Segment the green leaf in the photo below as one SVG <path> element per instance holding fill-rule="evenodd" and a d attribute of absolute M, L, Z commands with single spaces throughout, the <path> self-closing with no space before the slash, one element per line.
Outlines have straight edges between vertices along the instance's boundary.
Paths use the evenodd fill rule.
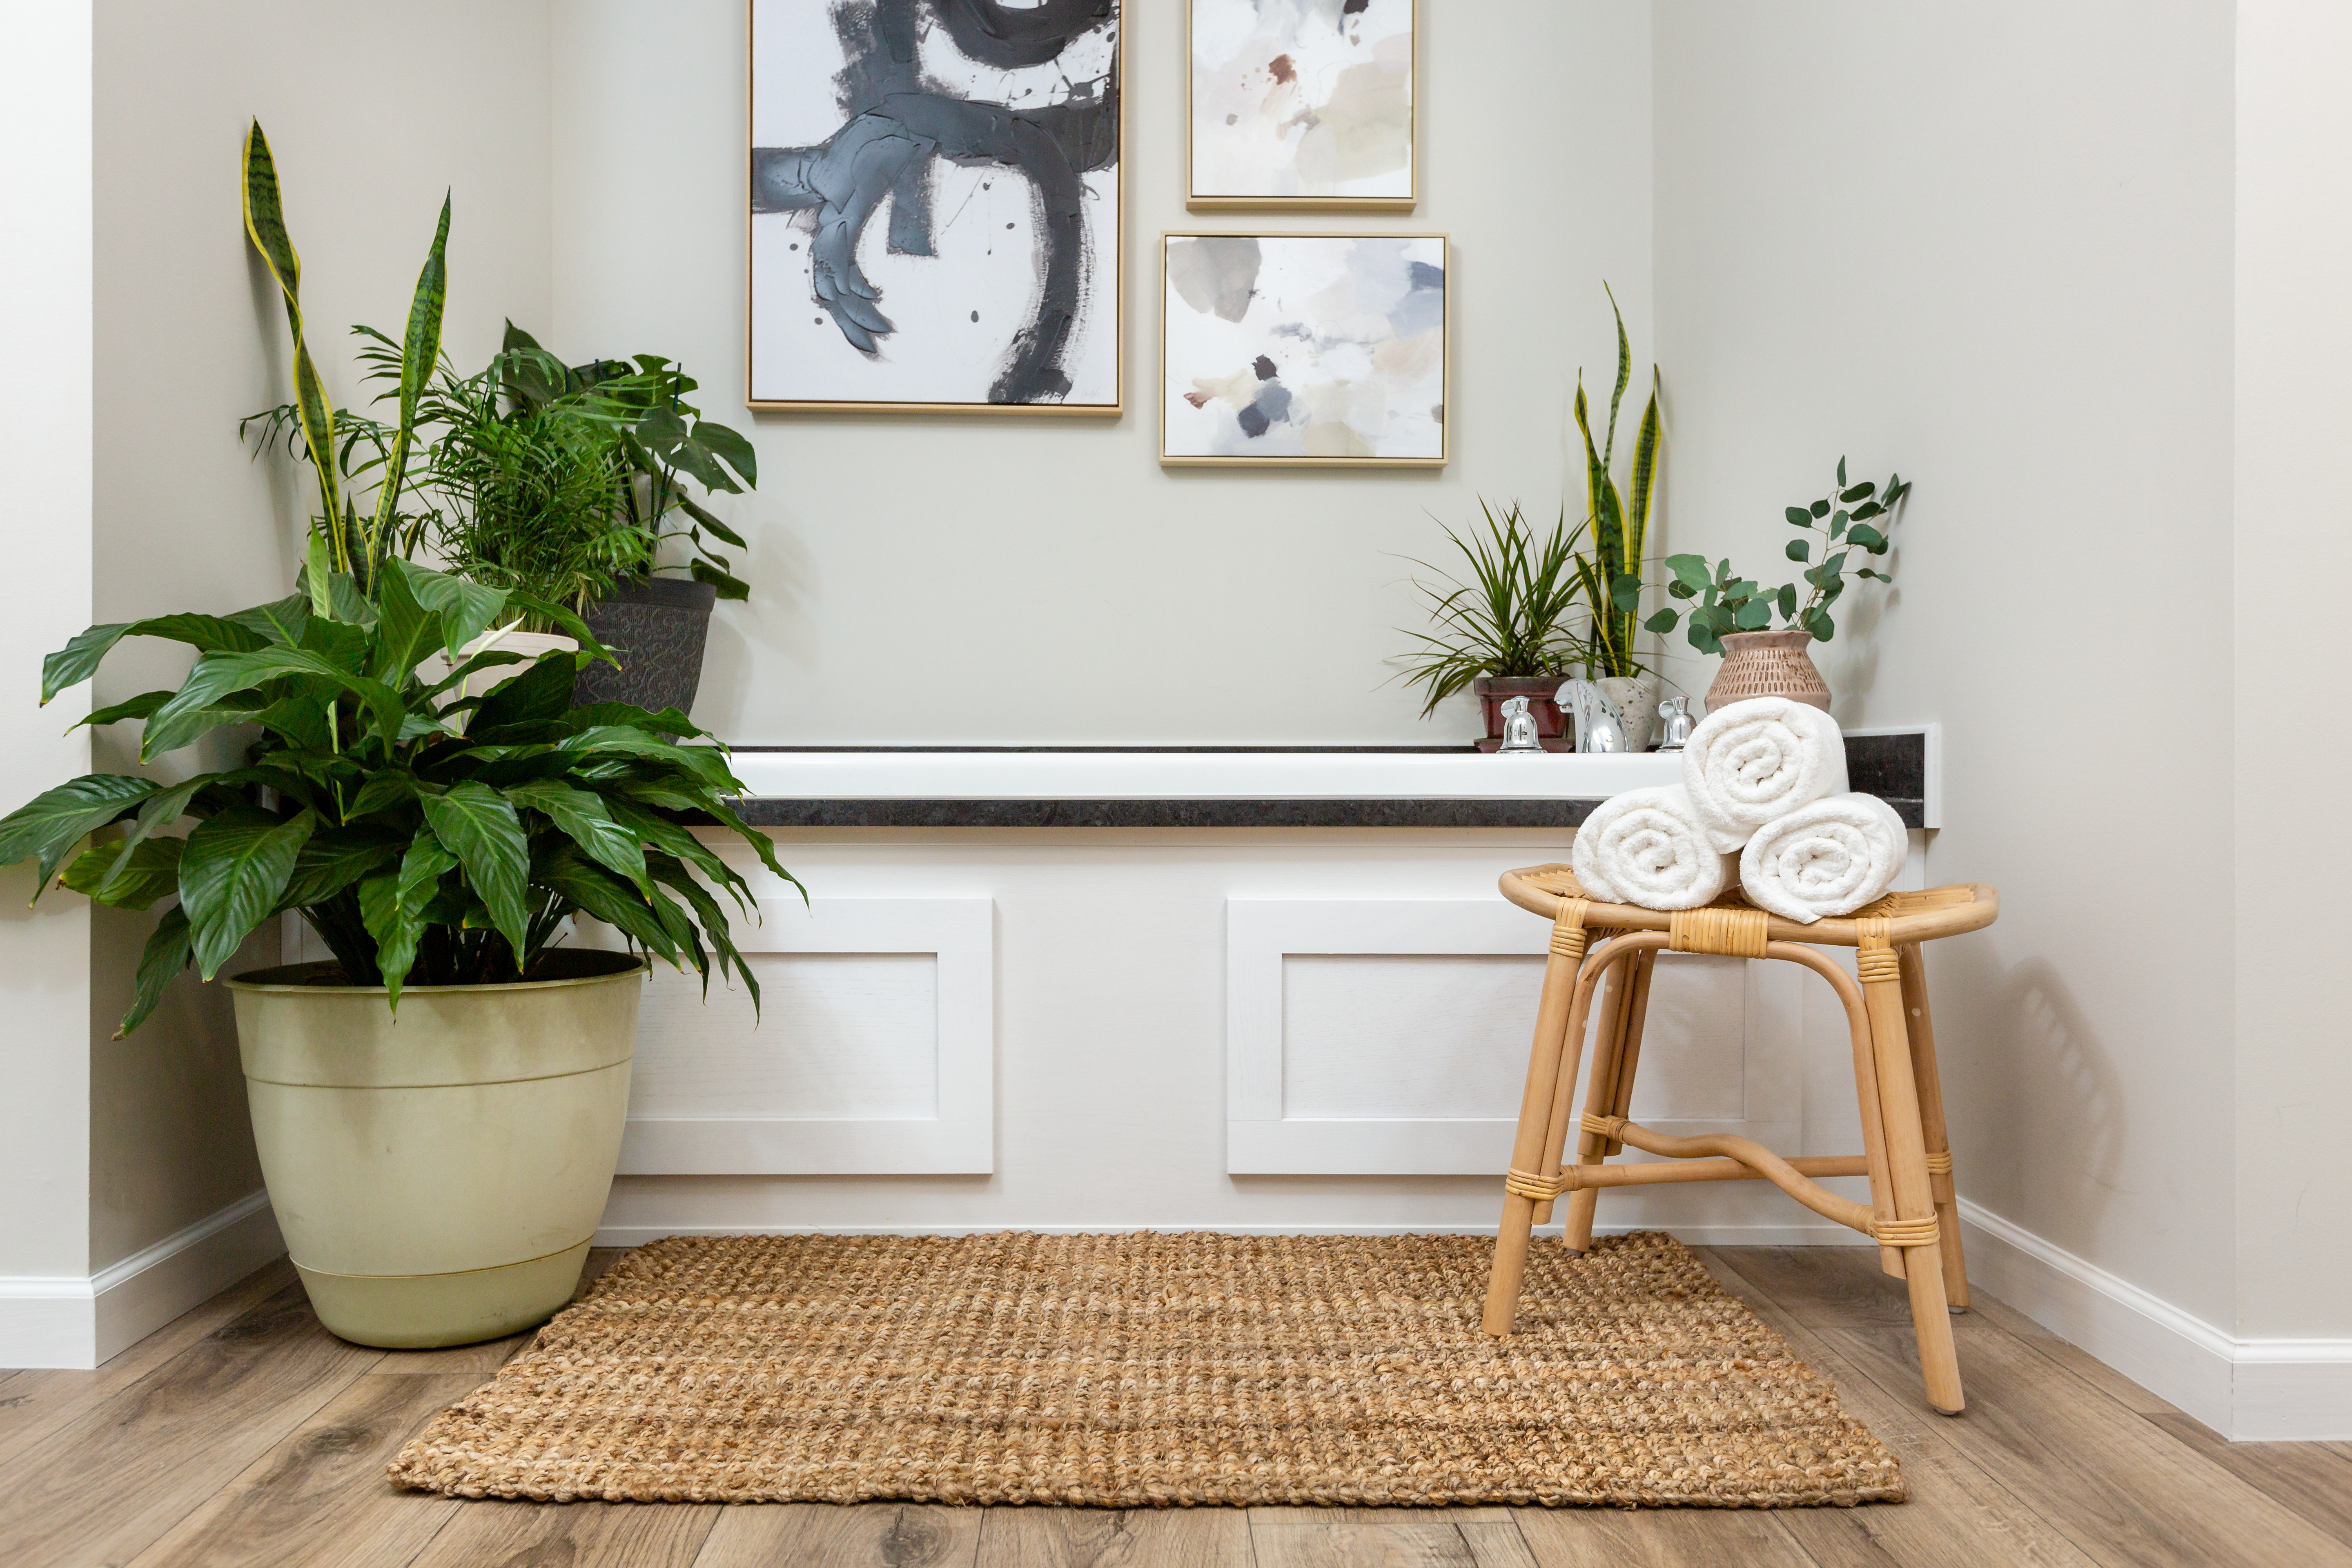
<path fill-rule="evenodd" d="M 1630 574 L 1619 575 L 1611 585 L 1611 602 L 1621 613 L 1631 614 L 1637 609 L 1641 588 L 1640 577 Z"/>
<path fill-rule="evenodd" d="M 1833 542 L 1839 540 L 1843 534 L 1847 526 L 1845 514 L 1840 513 L 1832 522 L 1828 531 L 1830 540 Z"/>
<path fill-rule="evenodd" d="M 735 470 L 748 485 L 756 488 L 757 455 L 752 444 L 744 437 L 730 427 L 706 420 L 697 420 L 692 439 Z M 742 545 L 741 539 L 732 539 L 731 542 Z"/>
<path fill-rule="evenodd" d="M 1772 607 L 1769 601 L 1762 598 L 1751 598 L 1739 608 L 1736 616 L 1737 628 L 1743 631 L 1761 629 L 1769 624 Z"/>
<path fill-rule="evenodd" d="M 365 669 L 373 678 L 397 689 L 410 679 L 419 660 L 445 645 L 446 637 L 438 613 L 425 608 L 417 601 L 407 574 L 394 567 L 381 573 L 377 581 L 379 618 L 373 648 Z"/>
<path fill-rule="evenodd" d="M 217 699 L 283 675 L 315 675 L 325 679 L 362 700 L 386 739 L 398 735 L 407 713 L 406 706 L 390 688 L 343 668 L 324 654 L 308 647 L 274 647 L 255 653 L 208 653 L 200 658 L 178 694 L 149 721 L 142 750 L 142 760 L 185 744 L 222 722 L 234 721 L 210 713 Z"/>
<path fill-rule="evenodd" d="M 1811 631 L 1816 640 L 1826 642 L 1832 640 L 1834 635 L 1834 622 L 1826 611 L 1816 609 L 1807 617 L 1806 629 Z"/>
<path fill-rule="evenodd" d="M 210 981 L 247 934 L 275 910 L 291 875 L 299 850 L 317 825 L 317 816 L 307 809 L 286 822 L 257 807 L 243 807 L 217 815 L 202 823 L 188 838 L 180 868 L 181 901 L 191 925 L 196 965 L 202 978 Z"/>
<path fill-rule="evenodd" d="M 1889 545 L 1885 535 L 1874 526 L 1867 524 L 1857 524 L 1849 531 L 1848 540 L 1853 545 L 1865 550 L 1874 555 L 1883 553 Z"/>
<path fill-rule="evenodd" d="M 121 774 L 90 774 L 50 789 L 0 820 L 0 865 L 10 865 L 28 858 L 38 858 L 38 874 L 33 895 L 36 901 L 69 850 L 86 835 L 129 814 L 129 809 L 162 787 L 149 780 Z"/>
<path fill-rule="evenodd" d="M 346 514 L 338 491 L 332 407 L 304 340 L 303 319 L 299 300 L 299 261 L 285 223 L 273 156 L 257 119 L 249 126 L 244 147 L 244 212 L 247 234 L 281 291 L 292 338 L 297 405 L 305 442 L 321 497 L 320 514 L 330 527 Z M 314 569 L 311 587 L 314 605 L 324 614 L 326 593 Z M 326 540 L 314 532 L 313 562 Z M 334 564 L 347 571 L 352 563 L 341 559 Z"/>
<path fill-rule="evenodd" d="M 576 657 L 563 653 L 541 655 L 523 671 L 494 688 L 479 706 L 467 731 L 471 739 L 498 739 L 493 731 L 519 725 L 543 724 L 568 713 L 578 675 Z"/>
<path fill-rule="evenodd" d="M 1796 611 L 1796 591 L 1793 584 L 1783 584 L 1777 592 L 1776 602 L 1779 614 L 1784 621 L 1793 620 Z"/>
<path fill-rule="evenodd" d="M 396 558 L 386 565 L 403 577 L 409 594 L 422 608 L 437 613 L 442 618 L 445 648 L 454 660 L 465 645 L 482 634 L 509 605 L 510 595 Z"/>
<path fill-rule="evenodd" d="M 123 854 L 112 844 L 95 847 L 82 853 L 63 873 L 58 885 L 113 907 L 142 910 L 177 890 L 179 865 L 186 841 L 169 837 L 143 839 Z"/>
<path fill-rule="evenodd" d="M 688 564 L 689 574 L 697 580 L 710 584 L 718 590 L 717 597 L 730 601 L 747 601 L 750 593 L 749 584 L 705 559 L 697 559 Z"/>
<path fill-rule="evenodd" d="M 306 562 L 301 577 L 307 589 L 312 616 L 319 618 L 331 618 L 334 613 L 334 602 L 331 588 L 333 575 L 331 549 L 325 533 L 315 526 L 308 542 Z"/>
<path fill-rule="evenodd" d="M 738 548 L 749 549 L 748 541 L 739 533 L 690 498 L 682 495 L 677 498 L 677 505 L 701 526 L 726 542 Z"/>
<path fill-rule="evenodd" d="M 1706 563 L 1703 557 L 1694 554 L 1677 554 L 1665 558 L 1665 566 L 1674 573 L 1678 583 L 1694 592 L 1706 588 L 1711 580 Z"/>
<path fill-rule="evenodd" d="M 278 905 L 282 909 L 302 909 L 322 904 L 363 878 L 398 866 L 413 840 L 410 833 L 379 825 L 365 824 L 319 830 L 303 845 Z"/>
<path fill-rule="evenodd" d="M 1845 457 L 1842 454 L 1837 466 L 1837 482 L 1841 487 L 1846 483 L 1846 474 L 1847 461 Z"/>
<path fill-rule="evenodd" d="M 1786 543 L 1785 553 L 1788 559 L 1796 562 L 1805 562 L 1810 560 L 1810 540 L 1800 538 L 1790 540 Z"/>
<path fill-rule="evenodd" d="M 1867 566 L 1858 570 L 1857 576 L 1866 580 L 1889 580 L 1883 574 Z"/>
<path fill-rule="evenodd" d="M 656 734 L 681 737 L 702 737 L 710 733 L 692 723 L 686 715 L 672 708 L 652 712 L 629 704 L 614 702 L 584 705 L 573 708 L 564 717 L 563 723 L 576 731 L 603 726 L 614 726 L 640 729 Z"/>
<path fill-rule="evenodd" d="M 639 840 L 614 821 L 604 799 L 596 794 L 551 781 L 541 781 L 511 787 L 503 792 L 509 803 L 541 812 L 559 829 L 600 864 L 628 878 L 645 893 L 651 894 L 643 847 Z"/>
<path fill-rule="evenodd" d="M 102 847 L 117 862 L 128 866 L 136 851 L 159 828 L 180 820 L 196 795 L 211 786 L 229 783 L 228 775 L 201 775 L 151 794 L 141 803 L 131 828 L 121 842 Z"/>
<path fill-rule="evenodd" d="M 1810 511 L 1811 517 L 1816 518 L 1827 517 L 1831 510 L 1831 502 L 1825 499 L 1812 503 Z"/>
<path fill-rule="evenodd" d="M 630 884 L 566 847 L 545 859 L 538 868 L 537 879 L 593 917 L 612 925 L 676 966 L 679 962 L 679 949 L 667 930 L 645 900 Z"/>
<path fill-rule="evenodd" d="M 439 362 L 442 324 L 446 290 L 446 248 L 451 216 L 451 201 L 446 192 L 436 231 L 416 283 L 402 350 L 397 422 L 391 449 L 383 467 L 375 512 L 368 531 L 372 552 L 385 550 L 397 515 L 397 501 L 407 468 L 407 452 L 413 437 L 419 399 Z M 373 559 L 367 563 L 373 579 L 376 573 Z"/>
<path fill-rule="evenodd" d="M 388 1005 L 395 1012 L 401 987 L 414 965 L 416 950 L 443 876 L 460 860 L 430 833 L 419 835 L 408 847 L 397 872 L 370 877 L 359 883 L 358 895 L 362 924 L 376 942 L 376 964 L 388 994 Z M 519 963 L 523 950 L 518 942 L 513 946 Z"/>
<path fill-rule="evenodd" d="M 161 707 L 175 693 L 169 689 L 158 689 L 142 693 L 125 701 L 95 710 L 78 722 L 77 726 L 100 726 L 132 719 L 145 719 Z"/>
<path fill-rule="evenodd" d="M 135 973 L 132 1003 L 118 1027 L 114 1038 L 122 1038 L 138 1026 L 160 1002 L 171 984 L 191 961 L 192 931 L 185 911 L 176 904 L 164 914 L 144 947 Z"/>
<path fill-rule="evenodd" d="M 1643 624 L 1645 629 L 1653 633 L 1664 633 L 1673 630 L 1679 621 L 1679 613 L 1670 608 L 1661 608 L 1646 619 Z"/>
<path fill-rule="evenodd" d="M 1723 650 L 1719 638 L 1715 631 L 1694 617 L 1686 634 L 1687 639 L 1691 646 L 1702 654 L 1710 655 L 1721 654 Z"/>
<path fill-rule="evenodd" d="M 1785 515 L 1788 521 L 1795 526 L 1811 529 L 1814 514 L 1801 507 L 1792 506 L 1786 509 Z"/>
<path fill-rule="evenodd" d="M 1840 501 L 1847 503 L 1866 500 L 1873 495 L 1875 486 L 1874 481 L 1864 481 L 1849 489 L 1842 489 L 1837 498 Z M 1844 481 L 1841 476 L 1841 485 Z"/>
<path fill-rule="evenodd" d="M 128 634 L 134 622 L 94 625 L 69 640 L 65 647 L 45 657 L 40 700 L 44 706 L 61 691 L 91 677 L 113 646 Z"/>
<path fill-rule="evenodd" d="M 259 635 L 266 643 L 299 644 L 310 613 L 309 603 L 302 595 L 295 595 L 280 600 L 237 612 L 227 618 Z"/>
<path fill-rule="evenodd" d="M 1853 521 L 1862 521 L 1881 515 L 1885 509 L 1877 502 L 1872 501 L 1855 509 L 1852 514 Z"/>
<path fill-rule="evenodd" d="M 425 817 L 436 837 L 455 853 L 476 893 L 481 898 L 497 930 L 508 940 L 519 963 L 527 955 L 526 936 L 529 916 L 524 903 L 530 868 L 528 840 L 513 806 L 487 784 L 469 779 L 443 792 L 420 796 Z"/>

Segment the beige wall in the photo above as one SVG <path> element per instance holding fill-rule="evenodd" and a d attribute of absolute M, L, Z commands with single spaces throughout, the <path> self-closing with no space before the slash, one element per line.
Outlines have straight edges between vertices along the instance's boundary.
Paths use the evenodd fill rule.
<path fill-rule="evenodd" d="M 2352 572 L 2352 515 L 2340 472 L 2352 406 L 2352 110 L 2343 88 L 2352 68 L 2352 14 L 2325 0 L 2239 0 L 2237 46 L 2236 660 L 2234 673 L 2237 1026 L 2236 1091 L 2238 1323 L 2241 1336 L 2322 1337 L 2352 1334 L 2352 1177 L 2341 1149 L 2344 1110 L 2352 1104 L 2352 1058 L 2343 1000 L 2344 953 L 2352 932 L 2339 891 L 2348 866 L 2343 834 L 2315 827 L 2340 818 L 2351 752 L 2325 687 L 2299 679 L 2331 667 L 2337 639 L 2323 608 L 2326 585 Z"/>
<path fill-rule="evenodd" d="M 0 227 L 0 268 L 13 301 L 0 315 L 0 459 L 10 478 L 15 584 L 0 630 L 0 813 L 89 768 L 87 731 L 62 732 L 88 706 L 87 693 L 74 692 L 46 710 L 37 707 L 39 659 L 91 620 L 90 487 L 93 458 L 89 345 L 91 333 L 89 76 L 91 35 L 89 0 L 59 0 L 12 18 L 9 47 L 0 51 L 0 141 L 42 153 L 0 161 L 0 204 L 13 217 Z M 0 1044 L 0 1275 L 81 1276 L 89 1271 L 87 1070 L 82 1043 L 89 1000 L 87 904 L 56 896 L 29 910 L 33 870 L 22 865 L 0 872 L 0 994 L 6 1012 Z"/>
<path fill-rule="evenodd" d="M 240 226 L 238 146 L 248 118 L 259 116 L 277 155 L 289 226 L 304 261 L 304 300 L 312 350 L 339 398 L 364 397 L 348 353 L 352 321 L 400 331 L 446 187 L 453 198 L 446 347 L 460 365 L 476 366 L 496 348 L 503 319 L 546 316 L 550 249 L 548 10 L 545 0 L 409 0 L 395 5 L 102 0 L 97 8 L 96 153 L 95 617 L 113 620 L 180 608 L 226 612 L 289 591 L 310 499 L 287 463 L 253 462 L 235 429 L 240 416 L 288 397 L 286 318 Z M 89 1013 L 91 1267 L 104 1267 L 257 1188 L 226 996 L 191 980 L 129 1041 L 110 1040 L 149 921 L 101 910 L 92 943 Z M 98 685 L 105 701 L 173 680 L 186 657 L 167 644 L 125 645 Z M 270 959 L 275 943 L 258 937 L 247 959 Z M 131 761 L 101 743 L 102 766 Z"/>
<path fill-rule="evenodd" d="M 1153 743 L 1421 742 L 1479 732 L 1466 698 L 1428 724 L 1383 661 L 1404 644 L 1394 626 L 1420 624 L 1401 555 L 1437 557 L 1440 519 L 1458 525 L 1485 494 L 1523 500 L 1548 521 L 1559 503 L 1569 393 L 1580 363 L 1606 385 L 1614 345 L 1600 279 L 1614 280 L 1640 348 L 1648 347 L 1650 67 L 1646 5 L 1515 4 L 1510 47 L 1498 48 L 1475 6 L 1426 5 L 1424 198 L 1412 216 L 1186 214 L 1181 205 L 1184 6 L 1169 0 L 1130 5 L 1127 265 L 1129 412 L 1118 422 L 1017 417 L 761 417 L 756 426 L 764 485 L 733 511 L 752 541 L 750 605 L 720 607 L 698 718 L 742 742 Z M 1245 231 L 1450 230 L 1454 246 L 1454 465 L 1433 475 L 1161 470 L 1157 462 L 1159 234 L 1189 227 Z M 704 382 L 707 413 L 743 422 L 744 139 L 741 0 L 575 0 L 556 9 L 555 339 L 568 355 L 656 351 L 682 358 Z"/>
<path fill-rule="evenodd" d="M 1931 878 L 1995 882 L 2005 898 L 2001 923 L 1932 956 L 1962 1194 L 2214 1324 L 2232 1322 L 2232 990 L 2226 956 L 2232 869 L 2231 646 L 2231 36 L 2229 6 L 2179 0 L 1895 6 L 1833 0 L 1759 6 L 1659 0 L 1656 15 L 1656 301 L 1670 399 L 1669 545 L 1726 554 L 1756 576 L 1784 568 L 1782 507 L 1814 496 L 1841 451 L 1874 477 L 1895 466 L 1918 484 L 1901 530 L 1900 586 L 1881 617 L 1848 609 L 1824 668 L 1847 722 L 1941 721 L 1947 744 L 1947 824 L 1931 850 Z M 2304 664 L 2263 659 L 2264 685 Z M 2271 812 L 2269 795 L 2243 797 L 2240 811 Z"/>

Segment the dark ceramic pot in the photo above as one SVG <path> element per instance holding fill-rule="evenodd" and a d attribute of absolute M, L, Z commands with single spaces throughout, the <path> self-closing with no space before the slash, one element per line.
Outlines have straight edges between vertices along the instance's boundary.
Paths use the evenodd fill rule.
<path fill-rule="evenodd" d="M 646 578 L 622 584 L 611 596 L 589 607 L 583 617 L 597 638 L 614 648 L 621 668 L 599 660 L 582 672 L 575 689 L 575 703 L 626 702 L 656 712 L 669 707 L 689 714 L 697 694 L 716 591 L 714 585 L 692 579 Z"/>

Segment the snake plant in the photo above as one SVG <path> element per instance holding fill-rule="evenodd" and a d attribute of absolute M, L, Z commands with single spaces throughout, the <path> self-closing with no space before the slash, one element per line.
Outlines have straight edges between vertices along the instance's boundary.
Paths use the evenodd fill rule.
<path fill-rule="evenodd" d="M 1587 397 L 1580 370 L 1573 412 L 1585 445 L 1588 516 L 1592 542 L 1591 554 L 1578 557 L 1578 581 L 1592 622 L 1591 668 L 1597 677 L 1628 677 L 1647 672 L 1634 653 L 1644 555 L 1661 440 L 1657 372 L 1654 365 L 1650 395 L 1636 434 L 1628 486 L 1622 491 L 1612 471 L 1615 428 L 1631 373 L 1630 345 L 1620 308 L 1604 283 L 1616 321 L 1618 361 L 1604 440 L 1596 446 L 1591 426 Z"/>

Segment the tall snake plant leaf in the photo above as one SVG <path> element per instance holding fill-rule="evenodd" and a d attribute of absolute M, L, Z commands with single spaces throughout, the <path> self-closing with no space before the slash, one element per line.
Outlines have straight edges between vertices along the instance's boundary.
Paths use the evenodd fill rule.
<path fill-rule="evenodd" d="M 1604 292 L 1612 304 L 1616 328 L 1618 360 L 1606 436 L 1602 449 L 1603 464 L 1613 462 L 1613 439 L 1621 402 L 1630 382 L 1630 343 L 1620 308 L 1613 298 L 1613 291 L 1604 280 Z"/>
<path fill-rule="evenodd" d="M 1653 506 L 1661 442 L 1661 427 L 1658 403 L 1658 375 L 1654 366 L 1652 388 L 1636 437 L 1627 503 L 1623 521 L 1628 572 L 1639 574 L 1646 554 L 1646 535 Z"/>
<path fill-rule="evenodd" d="M 181 903 L 191 925 L 194 954 L 201 977 L 209 981 L 251 931 L 275 910 L 291 875 L 299 852 L 317 824 L 317 816 L 307 809 L 286 822 L 255 807 L 238 807 L 206 819 L 187 839 L 179 871 Z"/>
<path fill-rule="evenodd" d="M 346 512 L 338 490 L 331 400 L 328 396 L 306 344 L 299 297 L 299 260 L 284 221 L 278 182 L 268 140 L 256 118 L 248 127 L 244 148 L 244 211 L 247 234 L 281 290 L 293 339 L 296 400 L 301 426 L 320 490 L 322 526 L 331 533 L 336 566 L 346 573 L 352 568 L 339 521 Z"/>
<path fill-rule="evenodd" d="M 417 282 L 403 345 L 397 426 L 380 483 L 374 516 L 368 530 L 368 577 L 371 589 L 383 553 L 386 551 L 413 437 L 418 401 L 438 362 L 446 287 L 446 247 L 451 218 L 451 198 L 446 194 L 436 232 Z"/>

